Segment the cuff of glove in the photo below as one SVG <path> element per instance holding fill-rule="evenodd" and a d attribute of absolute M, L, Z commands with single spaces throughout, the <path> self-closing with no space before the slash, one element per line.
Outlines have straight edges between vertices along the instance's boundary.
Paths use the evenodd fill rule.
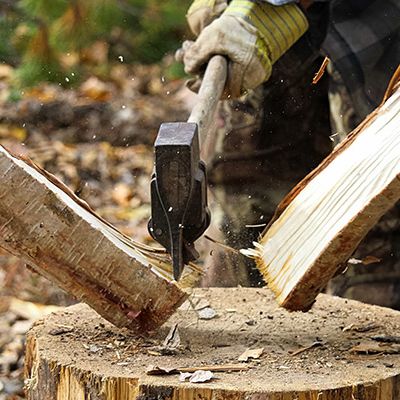
<path fill-rule="evenodd" d="M 305 16 L 298 6 L 294 4 L 290 4 L 279 6 L 274 6 L 270 4 L 256 1 L 246 0 L 232 0 L 224 13 L 226 15 L 232 15 L 243 19 L 255 27 L 257 31 L 258 39 L 256 44 L 259 57 L 269 63 L 273 64 L 308 30 L 308 22 Z"/>
<path fill-rule="evenodd" d="M 215 5 L 216 1 L 217 0 L 195 0 L 190 6 L 187 12 L 187 15 L 190 15 L 200 9 L 206 8 L 213 9 Z"/>

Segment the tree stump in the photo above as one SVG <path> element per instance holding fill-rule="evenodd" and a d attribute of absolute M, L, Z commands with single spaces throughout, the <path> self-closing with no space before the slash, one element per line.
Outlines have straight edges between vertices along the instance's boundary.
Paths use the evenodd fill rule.
<path fill-rule="evenodd" d="M 48 316 L 35 324 L 28 335 L 26 361 L 26 397 L 31 400 L 165 400 L 207 400 L 385 400 L 400 399 L 400 336 L 394 336 L 400 332 L 400 312 L 326 295 L 320 295 L 313 309 L 307 313 L 289 312 L 277 306 L 270 291 L 266 289 L 243 288 L 221 289 L 196 289 L 191 297 L 163 327 L 151 336 L 139 337 L 126 329 L 118 329 L 103 319 L 86 305 L 79 304 Z M 202 383 L 180 382 L 177 371 L 195 370 L 201 367 L 215 371 L 213 380 Z M 248 349 L 259 349 L 253 358 L 240 362 L 237 358 Z M 179 334 L 171 335 L 171 329 L 177 325 Z M 148 368 L 153 372 L 165 373 L 165 375 L 148 375 Z M 169 332 L 168 343 L 163 343 Z"/>

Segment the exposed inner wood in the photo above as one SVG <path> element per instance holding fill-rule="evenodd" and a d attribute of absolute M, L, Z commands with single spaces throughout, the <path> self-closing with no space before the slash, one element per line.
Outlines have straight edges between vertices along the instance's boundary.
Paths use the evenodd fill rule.
<path fill-rule="evenodd" d="M 328 281 L 351 255 L 359 243 L 384 213 L 392 207 L 400 197 L 400 88 L 393 95 L 342 144 L 339 149 L 330 156 L 313 172 L 293 190 L 278 209 L 277 218 L 265 233 L 256 249 L 252 254 L 256 256 L 260 270 L 275 293 L 280 304 L 290 309 L 301 310 L 309 308 L 315 297 L 325 286 Z"/>
<path fill-rule="evenodd" d="M 22 258 L 38 272 L 93 308 L 104 317 L 118 326 L 124 326 L 141 331 L 155 328 L 162 324 L 186 298 L 185 288 L 191 287 L 200 273 L 194 266 L 186 268 L 185 274 L 179 284 L 172 281 L 172 273 L 169 258 L 165 253 L 135 242 L 125 236 L 94 213 L 89 206 L 78 199 L 61 182 L 33 164 L 10 154 L 6 149 L 0 146 L 0 246 L 12 253 Z"/>
<path fill-rule="evenodd" d="M 140 338 L 127 331 L 113 327 L 84 305 L 73 306 L 47 317 L 32 328 L 28 336 L 26 371 L 28 399 L 69 400 L 100 399 L 104 400 L 131 399 L 196 400 L 200 399 L 265 400 L 297 399 L 302 400 L 340 400 L 344 399 L 371 400 L 396 400 L 400 393 L 400 355 L 392 352 L 400 351 L 397 344 L 383 344 L 370 338 L 396 336 L 400 330 L 400 312 L 320 294 L 313 310 L 307 313 L 288 312 L 277 305 L 268 289 L 224 289 L 195 289 L 191 297 L 193 307 L 187 301 L 153 337 Z M 181 383 L 178 375 L 152 376 L 145 374 L 150 365 L 170 369 L 189 368 L 197 366 L 225 366 L 239 363 L 238 358 L 246 349 L 264 349 L 259 357 L 242 364 L 249 368 L 243 371 L 215 372 L 215 379 L 205 383 Z M 180 343 L 173 354 L 160 355 L 160 347 L 173 324 L 178 324 Z M 209 305 L 218 315 L 210 320 L 200 319 L 197 309 Z M 359 354 L 352 349 L 369 349 L 383 349 L 375 354 Z M 52 334 L 60 324 L 73 328 L 64 334 Z"/>

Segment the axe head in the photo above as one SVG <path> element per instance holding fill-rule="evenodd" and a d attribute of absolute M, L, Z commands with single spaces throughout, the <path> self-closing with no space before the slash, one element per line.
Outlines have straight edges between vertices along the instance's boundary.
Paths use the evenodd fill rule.
<path fill-rule="evenodd" d="M 210 214 L 207 204 L 207 181 L 205 164 L 200 160 L 200 150 L 197 123 L 163 123 L 160 128 L 155 143 L 155 166 L 151 181 L 151 217 L 148 224 L 149 234 L 171 254 L 173 263 L 173 273 L 176 281 L 180 278 L 185 264 L 197 259 L 199 255 L 194 247 L 194 243 L 204 232 L 210 224 Z"/>

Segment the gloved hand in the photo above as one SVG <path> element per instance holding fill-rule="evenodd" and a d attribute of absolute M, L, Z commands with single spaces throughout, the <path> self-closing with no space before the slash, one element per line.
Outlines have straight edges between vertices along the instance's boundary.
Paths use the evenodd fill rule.
<path fill-rule="evenodd" d="M 227 91 L 231 97 L 236 98 L 240 96 L 250 89 L 254 89 L 270 77 L 273 64 L 304 34 L 308 27 L 308 23 L 303 13 L 295 4 L 277 6 L 253 0 L 232 0 L 222 15 L 202 30 L 196 42 L 185 41 L 181 50 L 177 52 L 177 59 L 184 61 L 186 73 L 197 75 L 201 73 L 209 59 L 216 54 L 225 55 L 229 60 Z M 188 86 L 194 88 L 199 86 L 197 81 Z"/>
<path fill-rule="evenodd" d="M 186 17 L 189 26 L 192 32 L 197 36 L 198 36 L 205 26 L 209 25 L 214 19 L 221 15 L 227 6 L 227 0 L 194 0 L 188 10 Z"/>

